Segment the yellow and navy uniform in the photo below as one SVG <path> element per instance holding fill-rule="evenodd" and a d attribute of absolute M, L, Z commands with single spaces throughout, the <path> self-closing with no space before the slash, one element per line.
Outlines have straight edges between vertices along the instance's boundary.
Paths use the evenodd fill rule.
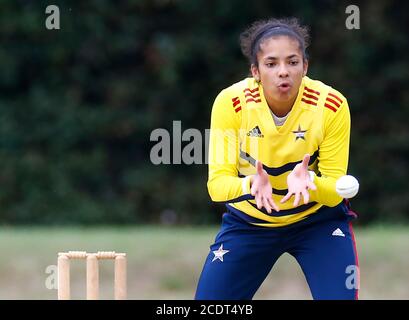
<path fill-rule="evenodd" d="M 347 172 L 350 134 L 350 114 L 347 100 L 340 92 L 321 82 L 305 76 L 302 80 L 296 100 L 283 126 L 277 127 L 263 93 L 262 83 L 256 82 L 254 78 L 247 78 L 221 91 L 215 100 L 212 110 L 209 146 L 209 166 L 208 191 L 213 201 L 227 203 L 228 208 L 242 214 L 247 221 L 255 225 L 270 227 L 281 227 L 297 222 L 314 213 L 323 206 L 335 207 L 343 200 L 335 191 L 336 180 Z M 316 191 L 309 190 L 311 202 L 293 207 L 292 199 L 283 204 L 279 203 L 287 192 L 287 177 L 296 164 L 301 162 L 305 154 L 310 154 L 309 170 L 315 172 L 314 182 L 317 187 Z M 255 200 L 250 194 L 250 176 L 256 173 L 255 160 L 261 161 L 269 177 L 272 188 L 273 199 L 281 210 L 270 214 L 263 208 L 258 210 Z"/>

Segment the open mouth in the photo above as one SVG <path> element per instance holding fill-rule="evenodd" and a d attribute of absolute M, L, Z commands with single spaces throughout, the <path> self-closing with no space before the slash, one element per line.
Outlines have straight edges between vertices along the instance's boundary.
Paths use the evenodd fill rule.
<path fill-rule="evenodd" d="M 283 82 L 285 83 L 280 83 L 278 86 L 279 90 L 284 92 L 289 90 L 291 86 L 290 85 L 288 82 Z"/>

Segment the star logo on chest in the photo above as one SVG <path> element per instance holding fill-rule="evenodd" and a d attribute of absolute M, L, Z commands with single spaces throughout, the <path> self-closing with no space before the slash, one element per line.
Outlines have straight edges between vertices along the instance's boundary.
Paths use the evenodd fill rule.
<path fill-rule="evenodd" d="M 221 244 L 218 250 L 213 251 L 214 255 L 214 257 L 212 261 L 212 262 L 216 260 L 221 260 L 219 261 L 223 262 L 223 257 L 227 252 L 228 254 L 229 250 L 224 250 L 223 248 L 223 244 Z"/>
<path fill-rule="evenodd" d="M 298 130 L 294 131 L 292 131 L 295 135 L 296 139 L 294 140 L 297 141 L 298 139 L 302 139 L 305 140 L 305 134 L 307 130 L 302 130 L 300 124 L 298 127 Z"/>

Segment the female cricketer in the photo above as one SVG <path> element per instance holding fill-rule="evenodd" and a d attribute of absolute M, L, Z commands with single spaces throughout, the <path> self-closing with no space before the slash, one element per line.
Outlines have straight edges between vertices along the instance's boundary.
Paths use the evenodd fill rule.
<path fill-rule="evenodd" d="M 358 260 L 351 220 L 356 217 L 349 204 L 336 193 L 336 180 L 347 173 L 350 133 L 350 114 L 347 100 L 339 91 L 324 83 L 307 77 L 308 62 L 306 51 L 309 36 L 307 28 L 300 25 L 296 18 L 257 21 L 240 35 L 242 51 L 249 61 L 252 76 L 230 86 L 219 93 L 212 108 L 209 153 L 208 191 L 213 201 L 226 203 L 227 211 L 223 215 L 221 228 L 211 246 L 200 277 L 195 295 L 195 299 L 252 299 L 278 258 L 286 252 L 292 255 L 301 266 L 314 299 L 358 299 L 359 277 Z"/>

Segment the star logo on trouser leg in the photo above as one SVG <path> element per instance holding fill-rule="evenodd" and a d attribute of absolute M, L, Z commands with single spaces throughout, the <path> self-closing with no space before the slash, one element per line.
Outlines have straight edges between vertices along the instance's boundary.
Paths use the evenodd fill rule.
<path fill-rule="evenodd" d="M 223 244 L 221 244 L 218 250 L 213 251 L 214 255 L 214 257 L 212 261 L 213 262 L 218 259 L 222 262 L 223 262 L 223 258 L 224 254 L 228 253 L 230 251 L 228 250 L 224 250 L 223 248 Z"/>

